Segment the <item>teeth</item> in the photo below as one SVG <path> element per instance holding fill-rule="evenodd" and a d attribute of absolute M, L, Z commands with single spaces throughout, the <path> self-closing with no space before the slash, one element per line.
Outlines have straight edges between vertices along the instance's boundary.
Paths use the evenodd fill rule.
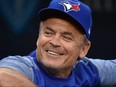
<path fill-rule="evenodd" d="M 58 55 L 56 56 L 61 55 L 52 51 L 48 51 L 48 53 L 54 55 Z"/>

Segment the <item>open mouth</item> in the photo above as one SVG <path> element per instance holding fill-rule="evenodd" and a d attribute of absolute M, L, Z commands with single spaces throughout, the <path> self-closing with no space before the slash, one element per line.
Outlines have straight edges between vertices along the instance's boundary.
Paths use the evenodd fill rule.
<path fill-rule="evenodd" d="M 58 56 L 62 55 L 64 54 L 53 51 L 47 50 L 47 53 L 51 55 Z"/>

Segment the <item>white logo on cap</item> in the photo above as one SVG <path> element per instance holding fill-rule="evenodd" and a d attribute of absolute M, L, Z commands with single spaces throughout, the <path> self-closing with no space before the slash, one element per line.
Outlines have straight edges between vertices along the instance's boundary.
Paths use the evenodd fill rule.
<path fill-rule="evenodd" d="M 68 1 L 62 1 L 58 3 L 62 5 L 63 5 L 64 9 L 65 12 L 74 11 L 80 11 L 80 6 L 79 8 L 80 4 L 79 2 L 75 3 L 75 4 Z"/>

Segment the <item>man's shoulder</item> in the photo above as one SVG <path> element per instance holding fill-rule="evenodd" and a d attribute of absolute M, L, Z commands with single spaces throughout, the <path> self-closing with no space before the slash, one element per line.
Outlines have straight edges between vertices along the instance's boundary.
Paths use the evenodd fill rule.
<path fill-rule="evenodd" d="M 8 68 L 14 70 L 15 70 L 21 73 L 27 77 L 31 80 L 33 81 L 34 79 L 34 70 L 38 70 L 38 68 L 34 61 L 34 58 L 29 56 L 22 56 L 16 55 L 18 56 L 10 56 L 6 57 L 1 60 L 0 61 L 0 67 L 3 68 L 1 67 Z"/>
<path fill-rule="evenodd" d="M 75 74 L 73 75 L 77 75 L 75 76 L 79 78 L 77 79 L 84 80 L 86 84 L 88 82 L 88 83 L 96 85 L 100 84 L 100 80 L 98 71 L 96 67 L 89 59 L 85 58 L 81 59 L 83 60 L 78 61 L 74 68 L 74 72 Z M 86 81 L 87 81 L 87 82 L 86 82 Z"/>
<path fill-rule="evenodd" d="M 95 69 L 96 70 L 97 69 L 93 62 L 90 60 L 92 59 L 90 59 L 86 57 L 78 61 L 77 62 L 75 68 L 79 67 L 82 68 L 80 67 L 85 68 L 89 68 L 89 70 L 91 70 Z"/>
<path fill-rule="evenodd" d="M 6 57 L 1 60 L 0 61 L 0 67 L 4 67 L 13 68 L 21 69 L 29 67 L 27 68 L 33 68 L 31 67 L 37 68 L 37 66 L 35 62 L 34 61 L 34 57 L 28 56 L 21 56 L 17 55 L 15 56 L 10 56 Z"/>
<path fill-rule="evenodd" d="M 6 57 L 1 60 L 0 59 L 0 63 L 5 62 L 13 62 L 14 61 L 16 63 L 23 63 L 30 64 L 34 63 L 34 61 L 33 57 L 29 56 L 21 56 L 17 55 L 15 56 L 10 56 Z"/>

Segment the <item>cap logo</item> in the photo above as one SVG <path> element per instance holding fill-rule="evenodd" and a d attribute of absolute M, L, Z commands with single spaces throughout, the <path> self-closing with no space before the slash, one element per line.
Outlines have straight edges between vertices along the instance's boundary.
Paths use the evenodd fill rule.
<path fill-rule="evenodd" d="M 71 2 L 64 0 L 66 1 L 62 1 L 58 3 L 62 5 L 63 5 L 64 9 L 65 12 L 74 11 L 80 11 L 80 6 L 79 8 L 80 4 L 79 2 L 74 3 L 72 0 L 72 2 L 70 1 Z"/>

